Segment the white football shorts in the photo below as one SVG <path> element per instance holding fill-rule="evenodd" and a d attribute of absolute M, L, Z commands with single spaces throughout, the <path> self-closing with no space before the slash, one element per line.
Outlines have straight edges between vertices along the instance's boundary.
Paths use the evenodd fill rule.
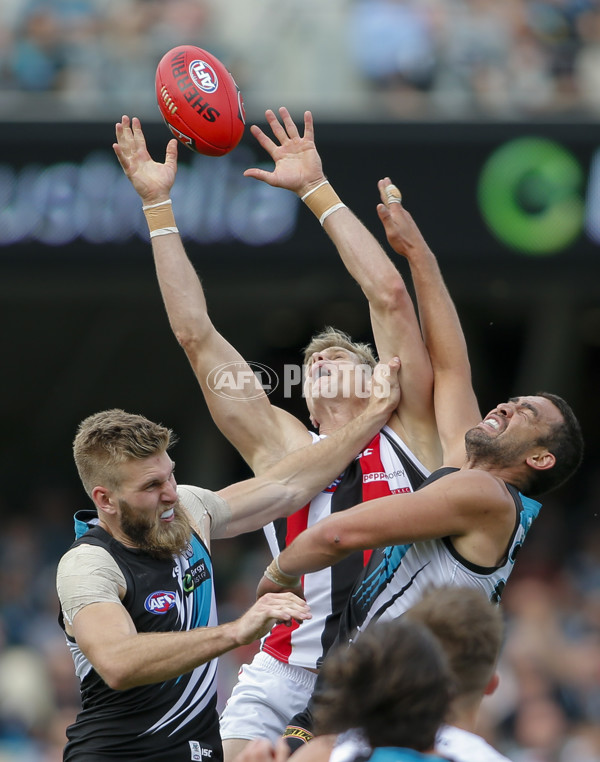
<path fill-rule="evenodd" d="M 274 743 L 282 735 L 290 719 L 306 707 L 313 691 L 317 675 L 309 670 L 282 662 L 263 652 L 258 652 L 250 664 L 245 664 L 241 667 L 236 684 L 225 706 L 220 719 L 220 730 L 222 739 L 267 739 Z"/>

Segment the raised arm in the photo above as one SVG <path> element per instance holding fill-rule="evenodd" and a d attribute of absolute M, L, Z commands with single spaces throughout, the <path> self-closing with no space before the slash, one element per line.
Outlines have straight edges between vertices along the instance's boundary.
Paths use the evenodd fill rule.
<path fill-rule="evenodd" d="M 278 585 L 272 578 L 262 577 L 258 594 L 297 587 L 294 578 L 334 565 L 354 551 L 449 537 L 460 554 L 472 563 L 488 567 L 495 566 L 504 555 L 514 527 L 515 517 L 513 501 L 503 484 L 493 476 L 479 469 L 458 471 L 443 477 L 412 493 L 393 495 L 369 501 L 344 511 L 333 514 L 304 531 L 282 551 L 276 560 L 275 572 L 284 576 Z"/>
<path fill-rule="evenodd" d="M 308 110 L 304 116 L 304 131 L 302 137 L 286 108 L 280 108 L 280 120 L 273 111 L 266 111 L 266 118 L 274 136 L 275 142 L 257 126 L 251 126 L 252 133 L 276 164 L 272 172 L 256 168 L 246 170 L 245 174 L 277 187 L 282 187 L 297 193 L 322 222 L 323 227 L 335 245 L 348 271 L 361 287 L 369 302 L 373 332 L 379 357 L 384 362 L 395 356 L 401 357 L 400 381 L 402 393 L 396 413 L 390 420 L 390 424 L 421 460 L 431 468 L 439 466 L 439 451 L 433 411 L 431 364 L 423 342 L 414 306 L 400 273 L 374 237 L 363 224 L 341 201 L 326 178 L 314 140 L 313 117 Z"/>
<path fill-rule="evenodd" d="M 434 395 L 437 424 L 444 455 L 444 465 L 461 465 L 465 459 L 464 433 L 482 419 L 472 384 L 471 371 L 466 343 L 455 306 L 444 281 L 436 258 L 424 239 L 412 217 L 400 203 L 389 204 L 381 203 L 377 209 L 391 247 L 408 260 L 416 292 L 422 331 L 434 371 Z M 389 177 L 378 182 L 382 202 L 386 200 L 386 189 L 392 183 Z"/>
<path fill-rule="evenodd" d="M 229 503 L 232 518 L 220 537 L 231 537 L 241 533 L 256 530 L 279 516 L 289 515 L 299 509 L 334 480 L 383 427 L 396 406 L 400 392 L 398 381 L 399 359 L 393 357 L 388 364 L 379 364 L 374 371 L 369 402 L 363 412 L 344 426 L 320 441 L 292 453 L 260 476 L 229 486 L 217 493 Z"/>
<path fill-rule="evenodd" d="M 113 147 L 124 172 L 141 198 L 152 231 L 151 243 L 158 280 L 171 328 L 186 354 L 201 387 L 208 407 L 217 426 L 242 455 L 255 473 L 259 473 L 287 453 L 310 442 L 309 434 L 298 420 L 284 411 L 271 405 L 243 357 L 216 329 L 209 316 L 205 297 L 200 280 L 186 253 L 176 226 L 169 198 L 177 171 L 177 140 L 168 142 L 164 164 L 154 161 L 148 152 L 139 119 L 124 116 L 116 126 L 117 141 Z M 228 387 L 226 396 L 215 393 L 213 370 L 234 363 L 237 383 Z"/>

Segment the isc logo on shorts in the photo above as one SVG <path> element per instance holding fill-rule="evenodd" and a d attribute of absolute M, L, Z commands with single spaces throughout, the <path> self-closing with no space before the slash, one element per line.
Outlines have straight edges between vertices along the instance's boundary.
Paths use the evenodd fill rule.
<path fill-rule="evenodd" d="M 214 751 L 210 748 L 205 748 L 201 747 L 200 743 L 196 741 L 189 741 L 189 743 L 191 754 L 190 759 L 194 762 L 201 762 L 205 758 L 211 759 Z"/>
<path fill-rule="evenodd" d="M 160 615 L 167 613 L 176 603 L 176 593 L 169 591 L 156 591 L 147 596 L 144 605 L 145 609 L 150 613 Z"/>

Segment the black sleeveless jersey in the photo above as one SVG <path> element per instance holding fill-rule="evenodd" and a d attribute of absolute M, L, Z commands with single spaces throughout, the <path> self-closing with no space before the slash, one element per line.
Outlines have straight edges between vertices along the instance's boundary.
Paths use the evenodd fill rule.
<path fill-rule="evenodd" d="M 103 760 L 162 762 L 213 760 L 220 762 L 222 754 L 216 707 L 216 658 L 175 679 L 121 691 L 111 689 L 101 678 L 71 638 L 67 637 L 81 684 L 82 710 L 67 731 L 68 742 L 64 754 L 65 762 L 78 761 L 93 762 Z M 167 560 L 158 560 L 141 551 L 124 546 L 96 525 L 72 545 L 90 544 L 104 547 L 116 561 L 126 579 L 127 591 L 122 602 L 132 618 L 138 632 L 160 632 L 188 630 L 198 627 L 215 626 L 217 622 L 211 558 L 207 548 L 195 532 L 186 552 Z"/>

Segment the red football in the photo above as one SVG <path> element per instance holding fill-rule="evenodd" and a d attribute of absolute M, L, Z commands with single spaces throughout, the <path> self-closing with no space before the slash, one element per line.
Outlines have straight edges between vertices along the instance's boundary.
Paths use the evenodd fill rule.
<path fill-rule="evenodd" d="M 242 137 L 245 125 L 245 112 L 241 94 L 231 74 L 217 58 L 201 48 L 189 45 L 182 45 L 169 50 L 159 62 L 156 73 L 156 95 L 160 111 L 167 125 L 175 137 L 192 150 L 211 156 L 222 156 L 237 146 Z"/>

